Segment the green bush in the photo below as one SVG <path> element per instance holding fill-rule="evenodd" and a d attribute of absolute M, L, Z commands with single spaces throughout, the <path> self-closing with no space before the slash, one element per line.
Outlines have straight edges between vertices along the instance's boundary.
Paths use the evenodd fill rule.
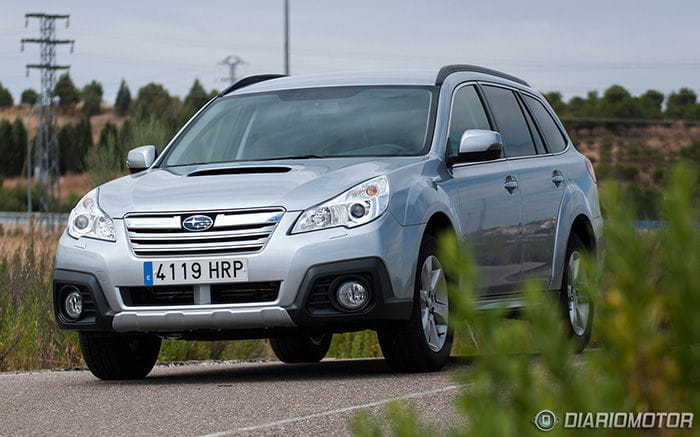
<path fill-rule="evenodd" d="M 700 237 L 696 225 L 700 220 L 696 175 L 685 166 L 674 169 L 662 204 L 669 226 L 654 232 L 637 231 L 633 223 L 636 218 L 635 210 L 616 185 L 608 185 L 601 195 L 607 214 L 605 230 L 606 244 L 602 274 L 588 278 L 588 290 L 594 297 L 596 312 L 593 331 L 597 348 L 580 356 L 574 355 L 568 338 L 564 335 L 554 297 L 528 287 L 525 293 L 528 306 L 523 316 L 528 326 L 529 354 L 513 353 L 522 349 L 523 336 L 513 335 L 512 325 L 500 319 L 501 313 L 476 313 L 472 299 L 470 273 L 451 292 L 451 308 L 456 308 L 453 318 L 476 331 L 480 352 L 472 367 L 458 377 L 464 387 L 457 403 L 466 425 L 452 430 L 452 435 L 542 436 L 530 421 L 539 410 L 550 409 L 563 421 L 565 412 L 698 412 L 700 407 L 700 319 L 696 313 L 700 305 Z M 410 407 L 393 405 L 389 412 L 389 427 L 397 435 L 415 435 L 414 429 L 423 429 L 424 435 L 439 433 L 423 422 Z M 355 416 L 352 428 L 357 436 L 380 435 L 387 426 L 365 413 Z M 454 241 L 447 241 L 444 254 L 446 265 L 464 272 L 472 272 L 470 258 L 461 257 Z M 598 429 L 596 435 L 636 435 L 640 430 Z M 647 430 L 653 434 L 665 435 L 664 430 Z M 560 423 L 553 434 L 565 432 Z"/>

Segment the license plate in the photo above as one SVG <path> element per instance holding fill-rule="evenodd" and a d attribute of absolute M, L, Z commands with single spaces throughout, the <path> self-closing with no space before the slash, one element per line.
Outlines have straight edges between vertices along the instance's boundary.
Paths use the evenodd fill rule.
<path fill-rule="evenodd" d="M 203 260 L 173 261 L 148 261 L 143 263 L 144 285 L 175 284 L 248 281 L 248 266 L 247 259 L 205 259 Z"/>

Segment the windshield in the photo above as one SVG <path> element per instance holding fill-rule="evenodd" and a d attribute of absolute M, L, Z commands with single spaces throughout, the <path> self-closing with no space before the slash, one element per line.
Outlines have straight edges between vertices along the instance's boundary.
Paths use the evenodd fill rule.
<path fill-rule="evenodd" d="M 332 87 L 289 90 L 226 97 L 217 101 L 199 115 L 179 138 L 164 160 L 165 166 L 171 166 L 241 161 L 322 157 L 385 156 L 406 156 L 424 153 L 431 131 L 435 102 L 435 87 L 398 86 L 374 87 Z"/>

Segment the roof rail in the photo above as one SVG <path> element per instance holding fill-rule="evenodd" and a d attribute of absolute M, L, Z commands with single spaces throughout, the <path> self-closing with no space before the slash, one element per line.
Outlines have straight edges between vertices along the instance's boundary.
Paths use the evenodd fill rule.
<path fill-rule="evenodd" d="M 230 86 L 226 88 L 217 95 L 219 97 L 223 96 L 235 90 L 239 89 L 261 82 L 277 78 L 288 76 L 284 74 L 263 74 L 257 75 L 249 76 L 239 80 Z"/>
<path fill-rule="evenodd" d="M 452 65 L 447 65 L 442 67 L 439 71 L 436 78 L 436 85 L 441 85 L 449 75 L 458 72 L 470 72 L 481 73 L 498 77 L 518 83 L 528 87 L 530 86 L 527 82 L 515 76 L 495 70 L 489 68 L 466 64 L 456 64 Z"/>

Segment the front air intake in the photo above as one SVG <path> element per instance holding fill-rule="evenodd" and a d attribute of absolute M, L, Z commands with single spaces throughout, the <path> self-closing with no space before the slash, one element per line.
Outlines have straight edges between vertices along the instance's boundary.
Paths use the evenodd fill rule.
<path fill-rule="evenodd" d="M 201 169 L 190 172 L 187 176 L 189 177 L 204 176 L 225 175 L 246 174 L 263 174 L 286 173 L 291 171 L 291 167 L 279 166 L 257 166 L 255 167 L 231 167 L 215 168 Z"/>

